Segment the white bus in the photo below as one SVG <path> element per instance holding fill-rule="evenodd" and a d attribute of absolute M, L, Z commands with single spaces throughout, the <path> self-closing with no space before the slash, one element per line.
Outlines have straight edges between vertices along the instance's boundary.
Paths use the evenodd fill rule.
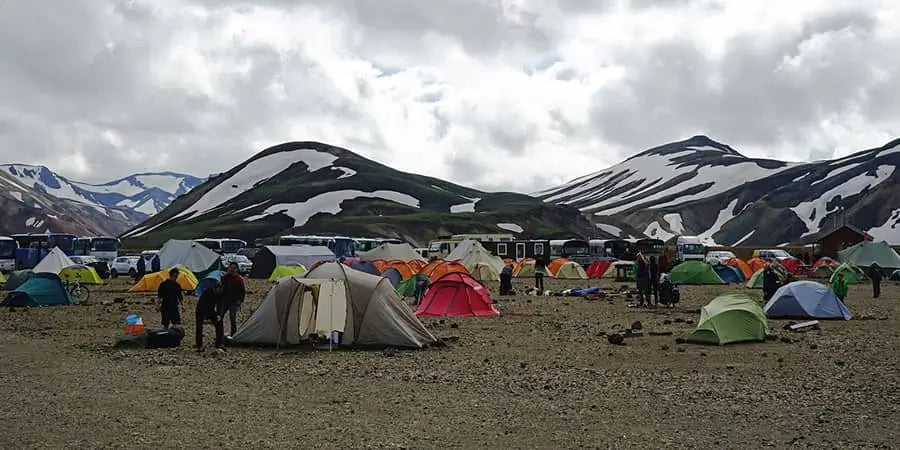
<path fill-rule="evenodd" d="M 16 252 L 18 245 L 16 241 L 12 237 L 2 236 L 0 239 L 0 271 L 5 272 L 16 270 Z"/>
<path fill-rule="evenodd" d="M 676 243 L 676 257 L 677 261 L 682 262 L 692 260 L 705 261 L 706 249 L 699 237 L 695 236 L 678 236 Z"/>
<path fill-rule="evenodd" d="M 235 254 L 239 251 L 247 246 L 247 242 L 239 239 L 229 238 L 202 238 L 194 240 L 217 253 L 227 255 Z"/>
<path fill-rule="evenodd" d="M 74 244 L 75 245 L 74 256 L 90 256 L 104 262 L 111 263 L 118 257 L 118 253 L 120 242 L 118 238 L 107 236 L 101 237 L 81 237 L 77 238 Z"/>

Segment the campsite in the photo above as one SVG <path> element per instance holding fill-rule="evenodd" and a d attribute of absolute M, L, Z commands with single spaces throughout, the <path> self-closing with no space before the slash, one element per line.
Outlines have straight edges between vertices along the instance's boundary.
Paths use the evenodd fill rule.
<path fill-rule="evenodd" d="M 597 447 L 664 447 L 742 448 L 804 446 L 856 448 L 888 447 L 900 439 L 896 425 L 898 395 L 896 343 L 900 337 L 900 285 L 885 281 L 881 298 L 872 300 L 868 284 L 852 285 L 847 301 L 854 320 L 821 321 L 819 329 L 799 333 L 781 329 L 789 320 L 769 320 L 772 338 L 764 342 L 717 346 L 676 343 L 677 336 L 695 329 L 701 308 L 720 293 L 743 293 L 759 301 L 762 292 L 735 285 L 682 286 L 681 302 L 675 309 L 630 309 L 623 295 L 602 299 L 523 295 L 531 278 L 514 278 L 515 296 L 498 297 L 496 282 L 485 281 L 500 317 L 421 317 L 422 322 L 442 344 L 419 350 L 312 350 L 308 348 L 231 347 L 226 353 L 195 353 L 188 349 L 114 349 L 126 313 L 141 315 L 149 326 L 159 324 L 150 293 L 127 293 L 132 282 L 124 277 L 94 288 L 90 304 L 59 307 L 1 309 L 0 335 L 2 411 L 7 418 L 0 427 L 2 447 L 63 446 L 172 447 L 289 447 L 305 441 L 321 447 L 442 448 L 501 446 L 510 448 Z M 597 286 L 614 293 L 622 284 L 608 279 L 576 280 L 547 279 L 547 289 Z M 247 319 L 273 285 L 268 279 L 250 279 L 248 297 L 240 318 Z M 642 323 L 642 335 L 625 338 L 625 345 L 610 345 L 605 334 Z M 183 321 L 193 325 L 193 297 L 189 296 Z"/>

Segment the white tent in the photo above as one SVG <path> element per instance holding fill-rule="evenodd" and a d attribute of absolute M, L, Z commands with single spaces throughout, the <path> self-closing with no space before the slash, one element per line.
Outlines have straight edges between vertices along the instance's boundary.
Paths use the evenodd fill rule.
<path fill-rule="evenodd" d="M 57 247 L 55 247 L 33 268 L 33 273 L 52 273 L 58 275 L 65 268 L 76 264 L 61 250 Z"/>
<path fill-rule="evenodd" d="M 166 268 L 181 265 L 196 273 L 201 273 L 213 269 L 218 269 L 219 255 L 201 244 L 191 240 L 175 240 L 173 239 L 166 242 L 155 257 L 158 258 L 160 268 Z"/>
<path fill-rule="evenodd" d="M 567 261 L 560 266 L 556 273 L 555 277 L 559 279 L 587 279 L 588 277 L 582 266 L 577 263 L 573 261 Z"/>
<path fill-rule="evenodd" d="M 444 260 L 451 261 L 457 260 L 472 273 L 478 263 L 486 264 L 492 268 L 498 273 L 503 269 L 505 265 L 502 259 L 493 255 L 482 246 L 478 241 L 468 239 L 461 242 Z"/>
<path fill-rule="evenodd" d="M 387 346 L 419 348 L 436 340 L 403 302 L 393 287 L 387 279 L 354 270 L 340 263 L 328 262 L 316 267 L 305 275 L 281 278 L 269 292 L 259 309 L 240 328 L 233 338 L 236 343 L 288 345 L 299 343 L 302 338 L 311 334 L 328 335 L 332 331 L 342 331 L 341 344 L 363 346 Z"/>
<path fill-rule="evenodd" d="M 423 257 L 411 246 L 407 243 L 396 244 L 390 243 L 384 243 L 369 251 L 361 253 L 357 256 L 362 259 L 369 260 L 374 260 L 378 259 L 385 260 L 399 260 L 407 262 L 413 260 L 428 261 Z"/>

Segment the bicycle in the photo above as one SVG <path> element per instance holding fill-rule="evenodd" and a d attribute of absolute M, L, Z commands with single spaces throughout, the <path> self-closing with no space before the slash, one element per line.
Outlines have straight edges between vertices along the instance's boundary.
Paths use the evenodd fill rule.
<path fill-rule="evenodd" d="M 75 275 L 75 280 L 73 283 L 69 283 L 67 277 L 67 290 L 70 296 L 74 298 L 77 303 L 84 303 L 88 301 L 90 297 L 90 290 L 84 285 L 80 283 L 81 276 L 78 274 Z"/>

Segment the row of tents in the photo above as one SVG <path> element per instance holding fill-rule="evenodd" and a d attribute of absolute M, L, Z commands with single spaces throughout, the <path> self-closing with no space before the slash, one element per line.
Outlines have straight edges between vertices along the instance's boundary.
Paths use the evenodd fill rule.
<path fill-rule="evenodd" d="M 65 284 L 77 281 L 81 284 L 92 285 L 100 285 L 104 283 L 94 267 L 74 263 L 65 253 L 55 246 L 33 269 L 14 271 L 10 273 L 8 277 L 0 274 L 0 281 L 3 285 L 4 290 L 10 291 L 0 303 L 0 306 L 26 307 L 68 305 L 75 303 L 74 299 L 70 296 Z"/>

